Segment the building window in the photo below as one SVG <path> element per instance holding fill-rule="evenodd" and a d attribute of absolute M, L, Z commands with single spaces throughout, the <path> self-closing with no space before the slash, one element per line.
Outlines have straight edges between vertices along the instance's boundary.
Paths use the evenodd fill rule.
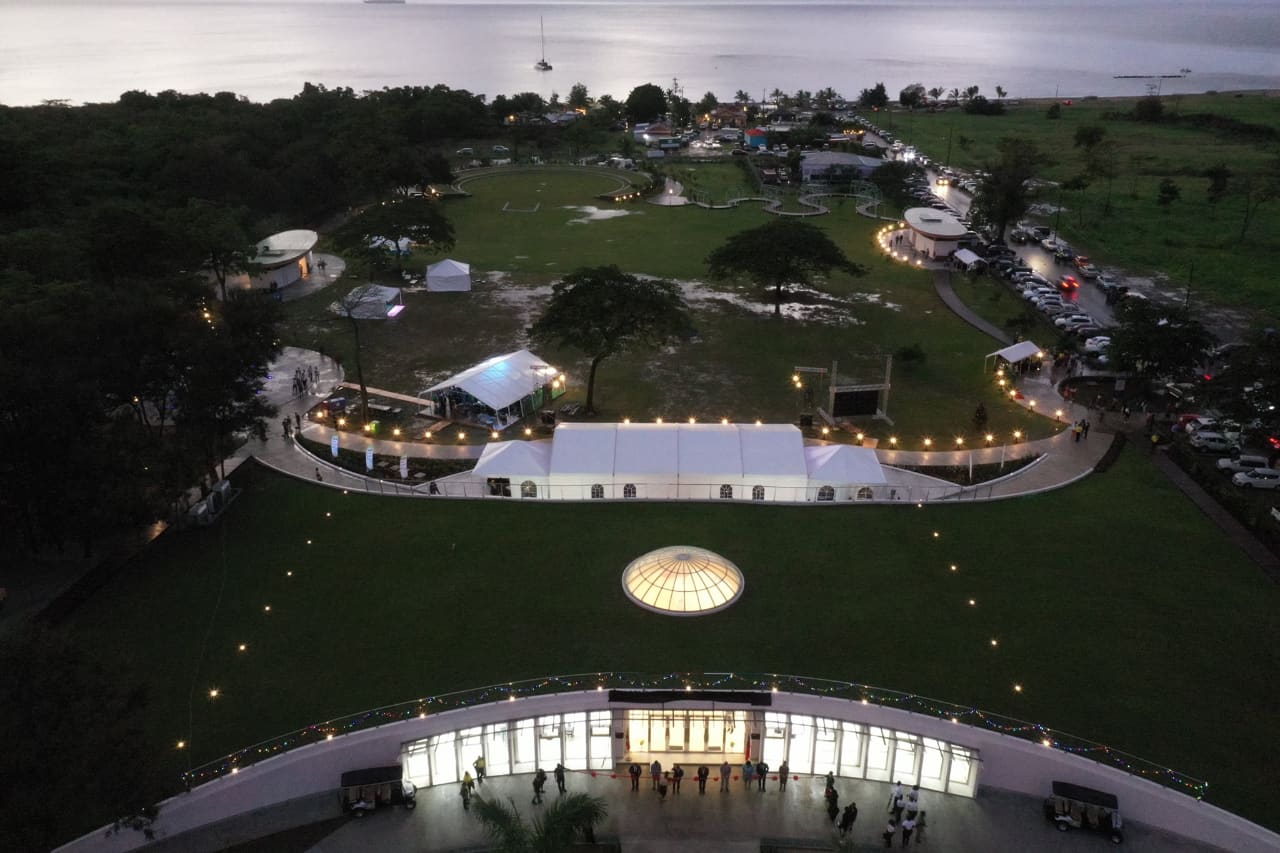
<path fill-rule="evenodd" d="M 733 499 L 733 487 L 730 485 L 721 485 L 719 491 L 719 499 Z"/>
<path fill-rule="evenodd" d="M 592 499 L 604 499 L 604 490 L 602 485 L 598 484 L 595 484 L 591 486 L 590 494 Z"/>
<path fill-rule="evenodd" d="M 835 491 L 833 486 L 825 485 L 818 490 L 818 501 L 833 501 L 835 496 Z"/>
<path fill-rule="evenodd" d="M 521 483 L 521 494 L 522 498 L 537 498 L 537 486 L 533 481 L 527 480 Z"/>
<path fill-rule="evenodd" d="M 752 488 L 752 501 L 761 501 L 765 499 L 765 490 L 763 486 L 757 485 Z"/>
<path fill-rule="evenodd" d="M 623 494 L 624 498 L 637 498 L 637 490 L 635 484 L 624 484 Z"/>
<path fill-rule="evenodd" d="M 863 500 L 872 500 L 874 496 L 872 488 L 867 486 L 863 486 L 858 489 L 856 493 L 856 500 L 862 501 Z"/>

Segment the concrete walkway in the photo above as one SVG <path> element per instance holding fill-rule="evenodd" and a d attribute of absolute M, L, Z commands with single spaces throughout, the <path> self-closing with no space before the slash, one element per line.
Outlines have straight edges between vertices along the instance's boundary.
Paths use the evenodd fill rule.
<path fill-rule="evenodd" d="M 948 308 L 967 323 L 988 335 L 1003 345 L 1008 345 L 1014 342 L 1010 335 L 979 316 L 960 300 L 951 286 L 951 272 L 947 269 L 934 269 L 934 287 L 939 297 Z"/>

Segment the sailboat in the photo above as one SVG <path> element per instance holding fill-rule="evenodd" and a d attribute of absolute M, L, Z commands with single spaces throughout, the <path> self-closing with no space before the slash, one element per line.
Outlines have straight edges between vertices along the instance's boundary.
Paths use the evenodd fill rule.
<path fill-rule="evenodd" d="M 554 67 L 545 59 L 545 34 L 542 17 L 540 17 L 540 30 L 542 46 L 542 55 L 539 61 L 534 66 L 536 70 L 543 71 L 550 71 Z"/>

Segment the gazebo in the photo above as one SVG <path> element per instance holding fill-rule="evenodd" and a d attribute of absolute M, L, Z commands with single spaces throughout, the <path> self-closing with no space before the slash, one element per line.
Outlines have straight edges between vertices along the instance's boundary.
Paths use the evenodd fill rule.
<path fill-rule="evenodd" d="M 1021 341 L 989 354 L 984 359 L 984 372 L 986 372 L 988 361 L 992 361 L 997 369 L 1003 364 L 1012 366 L 1019 365 L 1019 370 L 1025 370 L 1031 362 L 1036 361 L 1043 358 L 1044 354 L 1042 349 L 1032 341 Z"/>
<path fill-rule="evenodd" d="M 950 256 L 958 248 L 958 242 L 968 231 L 968 227 L 953 214 L 931 208 L 912 208 L 905 211 L 903 217 L 909 228 L 911 246 L 931 259 Z"/>

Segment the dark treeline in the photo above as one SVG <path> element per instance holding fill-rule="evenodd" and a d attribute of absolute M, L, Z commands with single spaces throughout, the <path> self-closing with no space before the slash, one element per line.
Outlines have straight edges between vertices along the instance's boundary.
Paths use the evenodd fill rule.
<path fill-rule="evenodd" d="M 99 535 L 161 518 L 189 486 L 215 471 L 236 433 L 251 432 L 268 412 L 257 397 L 265 365 L 276 350 L 277 303 L 262 297 L 216 299 L 219 280 L 252 267 L 252 245 L 270 232 L 311 225 L 394 188 L 448 178 L 448 165 L 435 146 L 450 136 L 495 134 L 503 116 L 544 106 L 536 95 L 485 103 L 481 97 L 443 87 L 388 90 L 363 94 L 308 85 L 297 97 L 261 105 L 230 95 L 124 94 L 116 104 L 0 108 L 0 508 L 10 520 L 0 544 L 36 551 L 76 544 L 88 550 Z"/>

